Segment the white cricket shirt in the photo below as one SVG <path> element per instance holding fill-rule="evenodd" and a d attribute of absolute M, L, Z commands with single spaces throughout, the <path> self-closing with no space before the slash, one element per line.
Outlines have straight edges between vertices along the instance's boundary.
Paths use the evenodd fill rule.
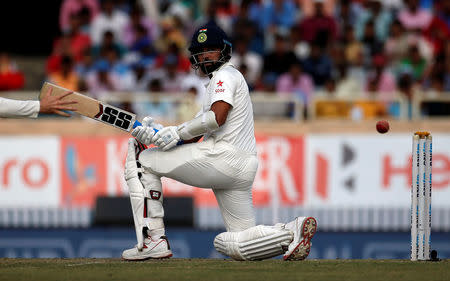
<path fill-rule="evenodd" d="M 218 69 L 212 73 L 212 77 L 206 87 L 206 93 L 203 105 L 203 112 L 209 111 L 213 103 L 217 101 L 222 101 L 226 102 L 232 106 L 225 123 L 220 127 L 209 135 L 205 135 L 205 139 L 209 138 L 213 138 L 217 141 L 223 140 L 242 150 L 252 153 L 256 153 L 256 144 L 254 130 L 253 110 L 249 92 L 248 86 L 243 76 L 231 63 L 227 62 Z"/>
<path fill-rule="evenodd" d="M 3 98 L 0 97 L 0 117 L 7 117 L 11 118 L 24 117 L 36 118 L 38 115 L 40 109 L 40 105 L 39 101 L 29 101 L 15 100 Z"/>

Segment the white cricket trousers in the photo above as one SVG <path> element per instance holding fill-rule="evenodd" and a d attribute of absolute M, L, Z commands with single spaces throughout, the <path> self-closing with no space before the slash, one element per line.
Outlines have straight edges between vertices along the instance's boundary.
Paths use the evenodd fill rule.
<path fill-rule="evenodd" d="M 256 225 L 255 221 L 252 198 L 252 186 L 258 166 L 258 160 L 256 155 L 241 150 L 223 141 L 216 141 L 211 138 L 202 142 L 182 145 L 165 152 L 157 148 L 147 149 L 140 154 L 139 161 L 144 169 L 143 184 L 146 189 L 150 189 L 150 195 L 153 191 L 162 192 L 161 177 L 167 177 L 192 186 L 203 188 L 211 188 L 214 193 L 222 214 L 226 229 L 233 232 L 245 230 Z M 158 195 L 158 200 L 147 200 L 148 218 L 162 218 L 164 214 L 162 199 Z"/>

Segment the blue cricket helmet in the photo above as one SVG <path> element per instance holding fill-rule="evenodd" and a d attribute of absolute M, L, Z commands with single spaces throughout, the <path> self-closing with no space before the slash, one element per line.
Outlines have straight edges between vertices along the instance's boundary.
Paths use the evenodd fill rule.
<path fill-rule="evenodd" d="M 207 76 L 223 64 L 229 61 L 231 57 L 232 49 L 232 45 L 228 37 L 224 31 L 218 26 L 213 24 L 209 24 L 201 27 L 194 33 L 192 38 L 191 43 L 188 49 L 191 53 L 190 60 L 193 68 L 196 69 L 200 68 Z M 216 49 L 216 48 L 220 49 L 221 54 L 219 60 L 208 60 L 200 62 L 197 56 L 201 54 L 206 54 L 213 51 L 207 49 Z"/>

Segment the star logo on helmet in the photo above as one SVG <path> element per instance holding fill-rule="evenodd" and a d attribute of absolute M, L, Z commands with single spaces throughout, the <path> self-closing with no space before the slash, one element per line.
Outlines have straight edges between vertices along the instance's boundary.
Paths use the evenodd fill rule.
<path fill-rule="evenodd" d="M 217 82 L 217 86 L 222 87 L 223 85 L 223 81 L 219 80 L 219 82 Z"/>

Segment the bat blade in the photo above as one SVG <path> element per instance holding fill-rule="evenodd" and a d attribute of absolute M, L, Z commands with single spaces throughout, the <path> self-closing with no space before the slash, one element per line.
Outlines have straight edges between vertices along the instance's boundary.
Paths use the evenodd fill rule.
<path fill-rule="evenodd" d="M 76 101 L 76 104 L 70 105 L 75 109 L 74 111 L 81 115 L 91 118 L 98 121 L 112 126 L 125 131 L 129 132 L 134 128 L 142 124 L 136 120 L 136 115 L 127 111 L 97 100 L 77 92 L 73 92 L 72 94 L 65 97 L 61 100 L 67 100 Z M 51 96 L 61 96 L 72 91 L 48 82 L 45 82 L 42 87 L 40 93 L 40 98 L 45 93 L 52 89 Z"/>

